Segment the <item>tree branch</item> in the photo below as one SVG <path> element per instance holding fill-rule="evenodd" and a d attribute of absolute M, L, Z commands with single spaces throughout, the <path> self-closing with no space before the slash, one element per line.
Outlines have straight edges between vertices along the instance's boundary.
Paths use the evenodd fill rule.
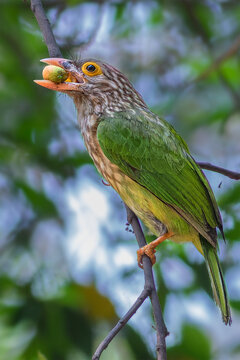
<path fill-rule="evenodd" d="M 142 292 L 135 302 L 125 315 L 120 319 L 114 328 L 110 331 L 106 337 L 100 344 L 96 350 L 92 358 L 92 360 L 98 360 L 100 357 L 102 353 L 107 347 L 109 344 L 118 333 L 127 323 L 129 319 L 133 316 L 149 295 L 149 289 L 145 288 L 144 288 Z"/>
<path fill-rule="evenodd" d="M 228 170 L 224 168 L 214 165 L 210 163 L 200 162 L 198 162 L 198 165 L 203 169 L 204 169 L 216 172 L 235 180 L 240 180 L 240 173 Z"/>
<path fill-rule="evenodd" d="M 144 255 L 142 261 L 143 261 L 143 265 L 145 281 L 145 288 L 149 289 L 150 293 L 149 295 L 151 300 L 156 327 L 157 333 L 157 343 L 156 347 L 157 351 L 157 360 L 163 360 L 167 359 L 166 350 L 166 345 L 165 338 L 168 334 L 168 331 L 166 327 L 163 319 L 162 312 L 154 281 L 151 261 L 148 256 Z M 138 218 L 125 204 L 127 212 L 127 217 L 129 224 L 131 224 L 137 240 L 139 247 L 142 247 L 146 245 L 146 241 L 141 227 Z"/>
<path fill-rule="evenodd" d="M 57 44 L 53 33 L 48 19 L 43 8 L 43 6 L 41 0 L 31 0 L 31 9 L 35 16 L 39 25 L 39 26 L 44 38 L 44 40 L 48 49 L 49 55 L 51 57 L 61 57 L 62 55 L 60 50 Z"/>
<path fill-rule="evenodd" d="M 151 261 L 148 256 L 144 255 L 142 260 L 143 262 L 143 266 L 145 282 L 143 291 L 142 292 L 133 305 L 123 317 L 119 321 L 97 348 L 91 360 L 98 360 L 103 352 L 109 344 L 122 328 L 126 325 L 128 321 L 136 312 L 148 296 L 149 296 L 151 300 L 157 333 L 157 342 L 156 346 L 157 356 L 157 360 L 167 360 L 165 337 L 169 334 L 164 322 L 163 318 L 160 304 L 155 285 L 154 280 Z M 137 240 L 139 247 L 146 245 L 146 241 L 138 219 L 134 213 L 125 205 L 127 212 L 127 217 L 129 224 L 131 224 Z"/>

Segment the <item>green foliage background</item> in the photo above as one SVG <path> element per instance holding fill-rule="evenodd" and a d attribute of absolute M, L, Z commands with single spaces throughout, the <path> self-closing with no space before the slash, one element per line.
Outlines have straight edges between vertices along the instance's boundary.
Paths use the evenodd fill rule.
<path fill-rule="evenodd" d="M 136 245 L 133 235 L 124 231 L 125 217 L 121 202 L 115 194 L 103 186 L 81 141 L 76 125 L 70 121 L 75 115 L 72 105 L 65 98 L 35 85 L 32 79 L 41 78 L 40 59 L 49 56 L 28 1 L 2 1 L 0 6 L 0 269 L 0 360 L 7 360 L 66 360 L 89 359 L 97 345 L 127 308 L 127 304 L 121 306 L 121 299 L 127 298 L 130 285 L 136 298 L 142 285 L 142 275 L 135 263 L 124 267 L 118 272 L 112 268 L 113 277 L 104 283 L 104 269 L 99 272 L 93 261 L 85 271 L 89 276 L 81 277 L 76 258 L 67 250 L 73 212 L 68 208 L 67 189 L 85 179 L 81 186 L 89 182 L 104 193 L 108 192 L 107 199 L 111 207 L 112 233 L 103 227 L 101 233 L 102 245 L 108 262 L 121 243 L 135 258 Z M 121 1 L 101 2 L 70 0 L 45 1 L 44 5 L 64 56 L 94 56 L 119 67 L 131 80 L 153 110 L 167 118 L 187 141 L 196 159 L 211 162 L 238 171 L 240 167 L 240 64 L 239 60 L 240 36 L 240 5 L 238 0 L 214 1 L 174 0 L 170 1 L 128 2 Z M 220 238 L 221 259 L 229 290 L 233 313 L 233 324 L 230 329 L 221 324 L 220 316 L 210 299 L 211 292 L 205 266 L 193 247 L 162 244 L 158 254 L 159 266 L 155 266 L 159 294 L 170 334 L 168 341 L 168 359 L 188 360 L 193 359 L 240 359 L 239 329 L 240 325 L 239 241 L 240 233 L 240 185 L 218 174 L 207 173 L 216 194 L 223 217 L 227 242 L 226 247 Z M 102 356 L 103 360 L 111 359 L 148 360 L 154 359 L 154 334 L 149 303 L 136 316 Z M 120 294 L 112 294 L 111 289 L 118 283 Z M 199 298 L 205 305 L 204 311 L 199 310 Z M 89 219 L 89 231 L 87 243 L 91 238 L 91 219 Z M 100 256 L 97 248 L 92 256 Z M 214 61 L 223 55 L 220 62 Z"/>

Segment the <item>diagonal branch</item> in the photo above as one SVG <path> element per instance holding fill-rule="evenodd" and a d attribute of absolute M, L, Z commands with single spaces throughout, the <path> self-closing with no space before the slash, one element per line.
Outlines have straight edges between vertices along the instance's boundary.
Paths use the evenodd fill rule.
<path fill-rule="evenodd" d="M 45 13 L 41 0 L 31 0 L 31 9 L 35 16 L 37 20 L 39 26 L 44 38 L 44 40 L 48 49 L 49 55 L 51 57 L 61 57 L 62 55 L 60 50 L 57 44 L 53 33 L 48 19 Z"/>
<path fill-rule="evenodd" d="M 148 256 L 144 255 L 142 261 L 143 261 L 143 265 L 145 281 L 145 288 L 149 289 L 150 293 L 150 297 L 152 305 L 155 322 L 156 326 L 157 334 L 157 343 L 156 347 L 157 351 L 157 360 L 163 360 L 167 359 L 166 350 L 166 346 L 165 337 L 169 334 L 163 319 L 162 312 L 159 300 L 157 293 L 153 276 L 151 260 Z M 137 240 L 139 247 L 142 247 L 146 245 L 146 241 L 141 227 L 139 221 L 137 217 L 132 210 L 130 210 L 125 204 L 127 212 L 127 217 L 129 224 L 131 224 Z"/>
<path fill-rule="evenodd" d="M 198 161 L 198 165 L 203 169 L 209 170 L 212 171 L 223 174 L 223 175 L 235 180 L 240 180 L 240 173 L 232 171 L 229 170 L 212 164 L 211 163 L 199 162 Z"/>
<path fill-rule="evenodd" d="M 142 292 L 135 302 L 125 315 L 120 319 L 114 328 L 110 331 L 106 337 L 100 344 L 96 350 L 92 358 L 92 360 L 98 360 L 100 357 L 102 353 L 107 347 L 109 344 L 122 328 L 126 325 L 129 320 L 136 312 L 146 299 L 149 295 L 149 290 L 150 289 L 144 288 Z"/>
<path fill-rule="evenodd" d="M 100 359 L 102 352 L 106 349 L 109 344 L 122 328 L 126 325 L 128 321 L 136 312 L 143 303 L 147 297 L 150 297 L 152 305 L 155 322 L 156 326 L 157 336 L 157 342 L 156 346 L 157 356 L 157 360 L 167 360 L 165 337 L 168 335 L 168 331 L 165 325 L 159 300 L 156 289 L 152 270 L 152 266 L 150 258 L 144 254 L 142 261 L 143 261 L 143 266 L 145 282 L 143 291 L 142 292 L 133 305 L 123 317 L 119 321 L 97 348 L 91 360 L 96 360 Z M 141 227 L 138 219 L 136 215 L 125 205 L 127 213 L 128 222 L 132 227 L 136 237 L 139 247 L 146 245 L 146 241 Z"/>

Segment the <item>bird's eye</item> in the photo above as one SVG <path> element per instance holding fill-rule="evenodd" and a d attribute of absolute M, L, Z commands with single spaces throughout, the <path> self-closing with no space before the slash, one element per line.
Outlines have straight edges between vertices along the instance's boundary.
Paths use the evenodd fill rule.
<path fill-rule="evenodd" d="M 87 66 L 86 69 L 87 70 L 90 72 L 94 72 L 96 69 L 94 65 L 92 64 L 91 64 Z"/>
<path fill-rule="evenodd" d="M 82 69 L 83 73 L 89 76 L 92 76 L 101 75 L 102 73 L 101 67 L 96 63 L 94 62 L 86 62 L 82 67 Z"/>

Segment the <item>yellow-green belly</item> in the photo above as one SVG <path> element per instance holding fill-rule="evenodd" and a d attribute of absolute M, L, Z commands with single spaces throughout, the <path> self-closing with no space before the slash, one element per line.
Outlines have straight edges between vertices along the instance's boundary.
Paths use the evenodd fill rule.
<path fill-rule="evenodd" d="M 183 242 L 192 242 L 202 254 L 202 251 L 199 239 L 199 235 L 193 226 L 188 223 L 173 209 L 161 201 L 149 191 L 125 175 L 121 173 L 116 174 L 113 179 L 108 178 L 108 181 L 119 194 L 124 202 L 126 203 L 151 231 L 155 235 L 158 237 L 167 231 L 174 233 L 174 235 L 171 240 L 178 243 Z"/>
<path fill-rule="evenodd" d="M 96 138 L 96 132 L 93 131 L 92 136 L 95 140 L 91 143 L 85 138 L 85 142 L 89 152 L 98 170 L 109 183 L 119 194 L 122 199 L 127 205 L 143 222 L 149 229 L 154 234 L 158 237 L 167 231 L 169 231 L 175 235 L 171 237 L 171 240 L 178 243 L 181 242 L 193 242 L 197 249 L 202 253 L 201 243 L 200 245 L 199 235 L 195 228 L 187 222 L 173 209 L 161 201 L 149 191 L 131 179 L 126 175 L 114 164 L 109 161 L 103 153 Z"/>

